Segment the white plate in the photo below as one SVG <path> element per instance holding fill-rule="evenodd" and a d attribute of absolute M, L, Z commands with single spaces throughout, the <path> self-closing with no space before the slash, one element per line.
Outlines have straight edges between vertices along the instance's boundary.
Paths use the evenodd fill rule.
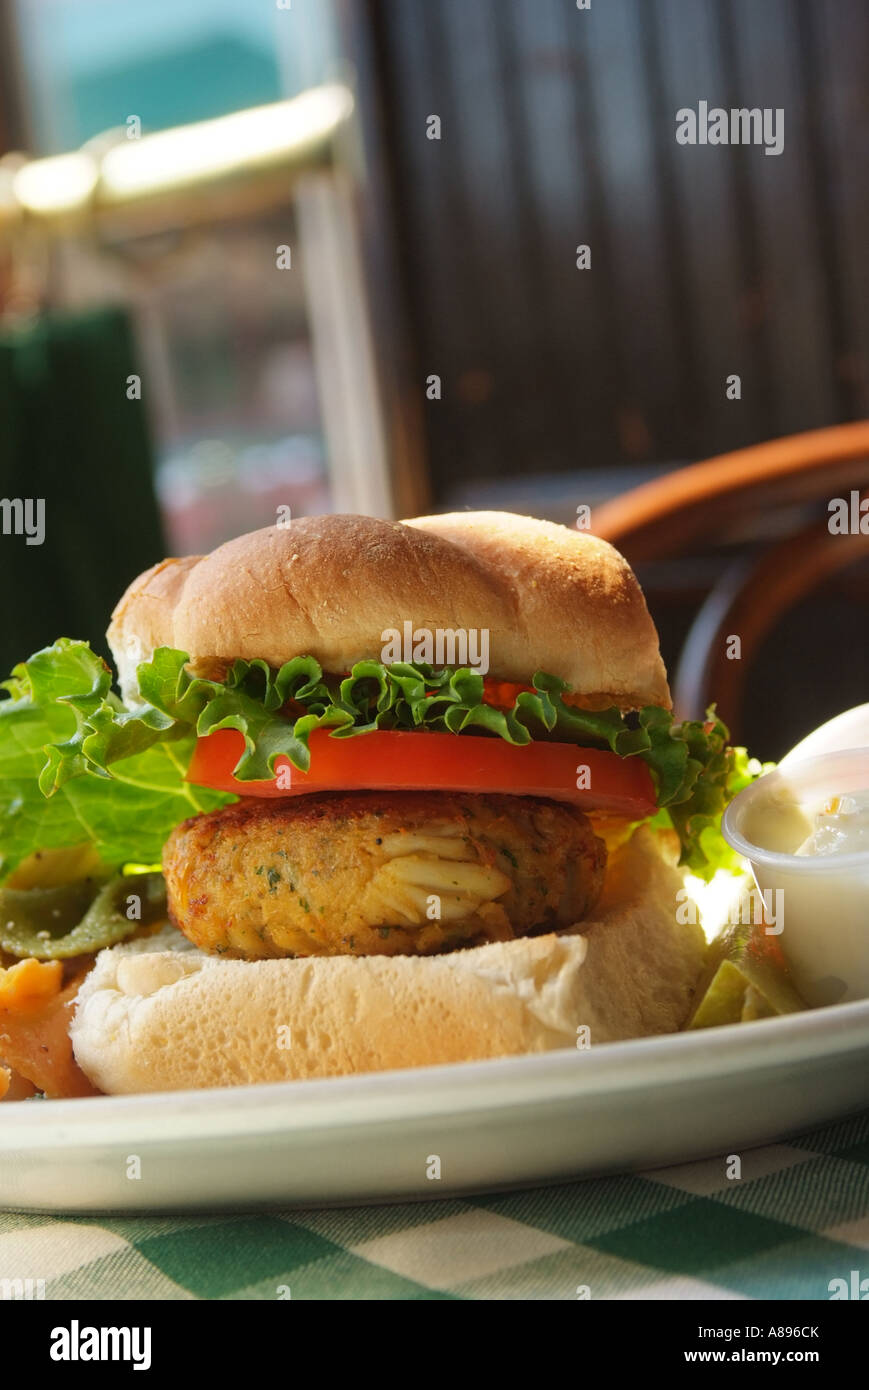
<path fill-rule="evenodd" d="M 0 1107 L 0 1206 L 17 1210 L 78 1212 L 185 1210 L 277 1204 L 328 1204 L 420 1198 L 663 1165 L 708 1155 L 737 1153 L 869 1106 L 869 1001 L 860 1001 L 788 1017 L 572 1051 L 318 1081 L 142 1096 L 6 1104 Z M 441 1180 L 426 1177 L 435 1155 L 440 1159 Z M 128 1177 L 133 1157 L 140 1159 L 141 1178 Z"/>

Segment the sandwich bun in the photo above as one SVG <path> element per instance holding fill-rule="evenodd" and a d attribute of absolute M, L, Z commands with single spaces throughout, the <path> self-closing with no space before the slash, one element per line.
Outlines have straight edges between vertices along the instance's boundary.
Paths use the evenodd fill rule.
<path fill-rule="evenodd" d="M 103 1092 L 122 1094 L 315 1078 L 529 1053 L 577 1046 L 577 1028 L 588 1027 L 590 1044 L 676 1031 L 688 1015 L 706 951 L 700 926 L 676 922 L 677 894 L 683 879 L 668 856 L 668 838 L 643 827 L 611 857 L 604 894 L 591 919 L 563 932 L 491 944 L 432 957 L 394 956 L 303 958 L 252 962 L 220 959 L 200 952 L 173 929 L 102 951 L 81 989 L 71 1031 L 76 1062 Z"/>
<path fill-rule="evenodd" d="M 244 535 L 221 546 L 207 556 L 165 560 L 133 581 L 115 609 L 107 636 L 120 674 L 124 698 L 135 697 L 135 667 L 161 645 L 186 651 L 196 672 L 219 675 L 235 658 L 262 659 L 275 668 L 296 655 L 312 655 L 328 672 L 343 672 L 362 659 L 380 659 L 386 629 L 401 629 L 404 622 L 431 630 L 488 629 L 491 676 L 524 684 L 540 668 L 567 681 L 578 699 L 591 707 L 670 706 L 670 697 L 654 625 L 631 567 L 611 545 L 584 532 L 508 513 L 486 512 L 417 518 L 403 523 L 349 515 L 306 517 Z"/>

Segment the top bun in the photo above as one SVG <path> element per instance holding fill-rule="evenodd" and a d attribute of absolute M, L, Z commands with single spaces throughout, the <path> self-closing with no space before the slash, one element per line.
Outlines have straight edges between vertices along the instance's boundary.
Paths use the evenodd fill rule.
<path fill-rule="evenodd" d="M 205 556 L 166 560 L 135 579 L 115 608 L 107 635 L 127 699 L 136 694 L 135 669 L 159 645 L 185 650 L 195 671 L 219 675 L 235 658 L 261 658 L 275 668 L 296 655 L 313 655 L 327 672 L 344 672 L 361 659 L 381 659 L 385 629 L 402 629 L 407 620 L 417 629 L 488 629 L 490 676 L 525 684 L 538 668 L 563 678 L 587 707 L 619 706 L 623 711 L 649 704 L 670 707 L 670 697 L 654 625 L 631 567 L 609 543 L 555 524 L 495 511 L 426 517 L 395 523 L 352 514 L 306 517 L 241 536 Z"/>

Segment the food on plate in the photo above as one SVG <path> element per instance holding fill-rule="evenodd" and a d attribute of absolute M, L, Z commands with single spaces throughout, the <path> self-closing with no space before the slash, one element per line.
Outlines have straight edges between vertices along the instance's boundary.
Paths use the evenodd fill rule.
<path fill-rule="evenodd" d="M 564 1048 L 673 1031 L 682 1023 L 702 965 L 705 942 L 699 928 L 688 930 L 677 923 L 672 905 L 681 877 L 656 844 L 654 833 L 643 828 L 612 855 L 604 893 L 588 920 L 570 929 L 434 954 L 307 957 L 244 961 L 202 953 L 172 930 L 102 952 L 82 989 L 72 1034 L 77 1059 L 90 1078 L 104 1091 L 125 1093 L 326 1076 Z"/>
<path fill-rule="evenodd" d="M 57 960 L 79 957 L 129 937 L 132 921 L 146 924 L 166 919 L 166 892 L 163 877 L 158 873 L 113 874 L 110 878 L 90 875 L 52 886 L 39 884 L 26 888 L 8 886 L 0 887 L 0 949 L 17 957 Z M 132 920 L 127 914 L 131 896 L 135 897 L 137 916 Z"/>
<path fill-rule="evenodd" d="M 807 1005 L 795 987 L 778 937 L 767 933 L 763 914 L 758 912 L 758 922 L 735 920 L 709 946 L 705 971 L 695 993 L 697 1002 L 686 1025 L 690 1030 L 741 1022 L 806 1010 Z"/>
<path fill-rule="evenodd" d="M 0 1099 L 24 1099 L 35 1093 L 75 1097 L 96 1094 L 96 1089 L 78 1066 L 73 1056 L 70 1027 L 78 990 L 87 970 L 82 969 L 67 976 L 59 960 L 44 962 L 26 957 L 6 969 L 0 969 Z"/>
<path fill-rule="evenodd" d="M 795 986 L 811 1008 L 869 997 L 869 950 L 867 946 L 867 911 L 869 892 L 869 746 L 835 750 L 808 758 L 791 760 L 745 789 L 731 802 L 723 821 L 723 833 L 734 850 L 749 861 L 759 896 L 773 906 L 777 920 L 776 928 Z"/>
<path fill-rule="evenodd" d="M 702 929 L 676 911 L 686 870 L 705 878 L 738 862 L 719 834 L 722 810 L 755 773 L 712 710 L 703 721 L 675 722 L 655 629 L 632 570 L 612 546 L 583 532 L 503 513 L 467 513 L 395 523 L 350 516 L 305 518 L 240 537 L 206 556 L 164 561 L 134 580 L 114 611 L 108 634 L 122 695 L 112 692 L 112 672 L 85 642 L 63 638 L 16 667 L 0 707 L 0 851 L 11 916 L 0 946 L 7 973 L 28 962 L 62 968 L 76 1068 L 103 1092 L 137 1091 L 326 1075 L 511 1054 L 676 1031 L 691 1011 L 706 952 Z M 0 1019 L 0 1060 L 47 1095 L 73 1094 L 60 1079 L 32 1077 Z"/>
<path fill-rule="evenodd" d="M 361 793 L 262 800 L 254 798 L 188 820 L 170 834 L 162 860 L 175 923 L 197 947 L 245 959 L 287 956 L 424 954 L 490 940 L 509 940 L 532 931 L 565 928 L 582 919 L 601 896 L 607 850 L 579 809 L 532 797 L 409 792 Z M 431 895 L 438 897 L 438 916 L 429 912 Z"/>

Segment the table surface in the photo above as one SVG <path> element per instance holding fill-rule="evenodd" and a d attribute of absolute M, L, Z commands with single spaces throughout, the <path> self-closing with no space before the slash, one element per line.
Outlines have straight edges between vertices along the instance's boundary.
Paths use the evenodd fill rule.
<path fill-rule="evenodd" d="M 869 1111 L 782 1143 L 665 1169 L 507 1193 L 397 1205 L 191 1216 L 63 1217 L 0 1213 L 0 1278 L 44 1280 L 45 1299 L 399 1299 L 830 1299 L 829 1281 L 869 1267 Z"/>

